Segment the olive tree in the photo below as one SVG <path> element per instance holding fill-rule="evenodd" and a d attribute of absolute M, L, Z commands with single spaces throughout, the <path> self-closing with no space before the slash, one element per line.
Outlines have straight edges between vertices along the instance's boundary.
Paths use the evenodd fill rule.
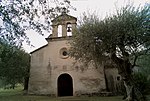
<path fill-rule="evenodd" d="M 133 69 L 136 65 L 136 61 L 140 55 L 144 54 L 148 53 L 147 52 L 150 48 L 150 4 L 146 4 L 145 6 L 134 7 L 130 5 L 125 6 L 118 10 L 117 11 L 116 13 L 109 16 L 105 17 L 105 19 L 99 19 L 97 15 L 96 17 L 94 14 L 89 15 L 85 15 L 80 23 L 80 24 L 75 32 L 73 37 L 73 41 L 71 43 L 72 46 L 71 51 L 71 56 L 78 60 L 85 61 L 83 62 L 95 61 L 95 63 L 101 63 L 102 61 L 106 61 L 109 58 L 116 66 L 118 70 L 118 73 L 122 76 L 126 90 L 127 94 L 126 100 L 131 101 L 135 101 L 135 99 L 138 101 L 142 101 L 144 100 L 143 96 L 136 86 L 133 80 L 132 71 Z"/>

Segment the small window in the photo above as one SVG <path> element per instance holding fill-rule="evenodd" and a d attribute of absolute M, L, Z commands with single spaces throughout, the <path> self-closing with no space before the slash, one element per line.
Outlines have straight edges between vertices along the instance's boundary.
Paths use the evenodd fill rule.
<path fill-rule="evenodd" d="M 117 78 L 117 81 L 119 81 L 121 80 L 121 76 L 117 76 L 116 80 Z"/>
<path fill-rule="evenodd" d="M 67 48 L 63 47 L 65 48 L 61 48 L 60 51 L 60 57 L 64 59 L 70 57 L 68 56 L 68 52 Z"/>
<path fill-rule="evenodd" d="M 62 55 L 65 56 L 69 55 L 68 54 L 67 51 L 63 51 Z"/>

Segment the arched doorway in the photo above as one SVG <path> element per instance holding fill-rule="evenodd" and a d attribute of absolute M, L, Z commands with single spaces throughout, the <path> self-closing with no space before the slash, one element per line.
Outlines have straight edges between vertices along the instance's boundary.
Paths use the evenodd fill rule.
<path fill-rule="evenodd" d="M 57 84 L 58 88 L 58 96 L 73 96 L 73 86 L 72 77 L 68 74 L 61 74 L 58 78 Z"/>

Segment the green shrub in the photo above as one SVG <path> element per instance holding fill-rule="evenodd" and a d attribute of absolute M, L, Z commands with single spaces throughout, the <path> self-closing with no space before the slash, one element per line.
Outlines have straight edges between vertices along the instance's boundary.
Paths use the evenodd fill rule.
<path fill-rule="evenodd" d="M 135 84 L 144 95 L 146 94 L 150 94 L 150 79 L 148 78 L 148 74 L 145 74 L 140 72 L 136 72 L 136 74 L 135 72 L 133 78 L 134 76 L 134 82 Z"/>

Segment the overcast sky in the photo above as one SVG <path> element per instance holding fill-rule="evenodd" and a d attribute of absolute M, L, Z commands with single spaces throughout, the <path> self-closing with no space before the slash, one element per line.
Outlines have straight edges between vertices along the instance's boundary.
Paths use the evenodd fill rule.
<path fill-rule="evenodd" d="M 147 2 L 148 3 L 150 3 L 150 0 L 69 0 L 71 1 L 71 5 L 72 5 L 78 10 L 74 11 L 72 11 L 71 10 L 70 15 L 77 17 L 78 19 L 82 16 L 83 12 L 89 12 L 91 13 L 96 12 L 96 14 L 102 18 L 106 16 L 107 13 L 111 13 L 115 11 L 115 6 L 120 7 L 133 2 L 135 6 L 137 6 L 141 4 L 142 5 L 143 5 Z M 32 46 L 27 45 L 27 43 L 24 43 L 23 45 L 24 49 L 28 52 L 30 52 L 48 43 L 46 42 L 45 38 L 49 35 L 47 34 L 44 36 L 42 36 L 38 34 L 33 31 L 29 31 L 27 32 L 32 45 L 36 46 L 34 47 L 30 47 Z"/>

